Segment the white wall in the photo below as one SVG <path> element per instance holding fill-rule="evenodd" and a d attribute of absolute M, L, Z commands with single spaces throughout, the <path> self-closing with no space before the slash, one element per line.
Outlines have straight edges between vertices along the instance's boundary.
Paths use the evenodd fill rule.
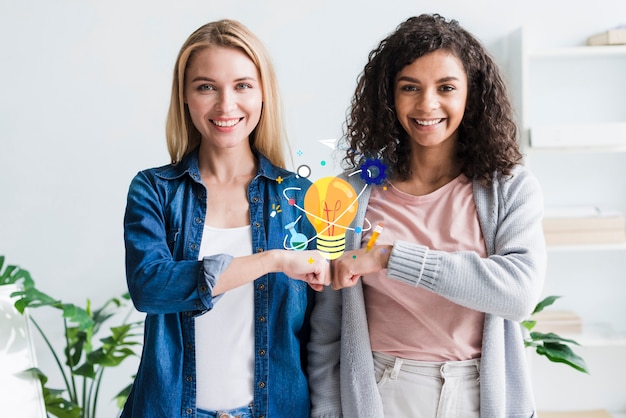
<path fill-rule="evenodd" d="M 138 170 L 168 162 L 163 131 L 174 61 L 180 45 L 193 30 L 205 22 L 226 17 L 242 21 L 263 39 L 275 60 L 284 96 L 294 163 L 311 165 L 313 179 L 338 172 L 331 150 L 317 141 L 340 136 L 345 113 L 358 75 L 369 51 L 407 16 L 433 11 L 458 20 L 484 42 L 503 66 L 508 59 L 504 38 L 521 25 L 528 25 L 545 37 L 545 42 L 557 45 L 582 45 L 586 36 L 626 22 L 626 3 L 613 0 L 578 1 L 562 0 L 459 0 L 419 1 L 313 0 L 307 3 L 290 0 L 175 1 L 153 0 L 0 0 L 0 226 L 0 254 L 6 255 L 8 262 L 30 270 L 42 290 L 71 302 L 82 303 L 88 296 L 96 305 L 125 291 L 122 220 L 128 183 Z M 39 356 L 42 369 L 52 370 L 54 366 L 42 351 Z M 110 416 L 115 409 L 107 407 L 102 416 Z M 111 394 L 119 388 L 120 382 L 112 383 Z"/>

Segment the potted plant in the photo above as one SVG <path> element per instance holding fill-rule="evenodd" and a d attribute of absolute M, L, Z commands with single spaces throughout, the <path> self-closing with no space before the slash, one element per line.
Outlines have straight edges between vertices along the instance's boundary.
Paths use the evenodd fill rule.
<path fill-rule="evenodd" d="M 536 324 L 536 321 L 533 316 L 548 306 L 552 305 L 561 296 L 548 296 L 539 302 L 536 306 L 530 318 L 521 323 L 524 328 L 528 331 L 527 336 L 524 341 L 525 346 L 534 348 L 537 354 L 545 356 L 552 362 L 563 363 L 583 373 L 588 373 L 587 365 L 583 359 L 573 351 L 570 345 L 574 345 L 579 346 L 580 344 L 574 340 L 564 338 L 552 332 L 548 333 L 543 333 L 532 331 Z"/>
<path fill-rule="evenodd" d="M 28 271 L 13 265 L 4 266 L 5 257 L 0 255 L 0 285 L 13 283 L 21 285 L 22 289 L 10 295 L 17 298 L 14 306 L 21 314 L 27 309 L 51 308 L 59 311 L 66 345 L 60 350 L 54 347 L 47 335 L 32 316 L 28 316 L 53 356 L 65 384 L 64 389 L 53 389 L 48 387 L 48 376 L 38 368 L 31 369 L 37 376 L 41 382 L 46 410 L 50 414 L 60 418 L 96 418 L 99 391 L 105 370 L 119 365 L 130 356 L 136 355 L 134 348 L 141 344 L 141 333 L 136 332 L 142 328 L 143 321 L 129 322 L 129 316 L 133 310 L 132 306 L 127 309 L 129 297 L 127 293 L 118 298 L 114 297 L 108 300 L 98 309 L 92 309 L 89 298 L 84 308 L 73 304 L 65 303 L 37 289 Z M 133 381 L 129 385 L 120 391 L 115 398 L 119 407 L 123 406 Z M 118 318 L 124 308 L 128 310 L 119 325 L 108 327 L 108 334 L 104 329 L 104 325 L 114 318 Z"/>

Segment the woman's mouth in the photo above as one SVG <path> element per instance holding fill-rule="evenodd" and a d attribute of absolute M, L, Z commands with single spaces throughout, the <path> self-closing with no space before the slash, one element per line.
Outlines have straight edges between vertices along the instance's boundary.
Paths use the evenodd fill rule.
<path fill-rule="evenodd" d="M 219 127 L 225 128 L 232 127 L 239 123 L 243 118 L 236 118 L 238 119 L 218 120 L 210 119 L 210 122 Z"/>
<path fill-rule="evenodd" d="M 425 126 L 432 126 L 442 122 L 443 120 L 443 118 L 438 118 L 440 119 L 431 119 L 427 120 L 421 119 L 413 119 L 418 125 Z"/>

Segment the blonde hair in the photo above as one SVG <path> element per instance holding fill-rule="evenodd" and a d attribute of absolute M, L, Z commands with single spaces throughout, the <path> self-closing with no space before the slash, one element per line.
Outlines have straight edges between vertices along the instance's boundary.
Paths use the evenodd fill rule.
<path fill-rule="evenodd" d="M 180 49 L 174 70 L 170 104 L 167 116 L 166 129 L 167 146 L 173 164 L 180 162 L 182 158 L 200 144 L 201 135 L 193 124 L 184 96 L 186 69 L 193 55 L 204 48 L 212 46 L 235 48 L 244 52 L 256 66 L 260 75 L 263 94 L 263 106 L 259 122 L 250 135 L 250 145 L 264 155 L 276 166 L 285 167 L 284 147 L 287 147 L 280 94 L 274 69 L 269 54 L 261 42 L 247 27 L 236 21 L 224 19 L 203 25 L 191 34 Z"/>

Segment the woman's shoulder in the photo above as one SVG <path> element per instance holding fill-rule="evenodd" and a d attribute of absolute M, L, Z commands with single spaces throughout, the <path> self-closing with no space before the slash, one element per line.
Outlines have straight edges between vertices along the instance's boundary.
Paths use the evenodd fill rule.
<path fill-rule="evenodd" d="M 495 173 L 491 181 L 486 184 L 476 179 L 473 182 L 474 194 L 476 198 L 494 201 L 501 200 L 507 202 L 511 202 L 517 198 L 521 198 L 525 200 L 538 201 L 542 199 L 542 191 L 540 183 L 531 170 L 523 165 L 518 164 L 507 174 L 499 172 Z"/>
<path fill-rule="evenodd" d="M 527 167 L 522 164 L 516 164 L 507 174 L 501 171 L 497 171 L 492 174 L 490 181 L 485 182 L 478 178 L 474 178 L 473 182 L 476 188 L 494 188 L 496 189 L 504 187 L 510 187 L 515 184 L 532 183 L 538 183 L 537 179 L 531 171 Z"/>
<path fill-rule="evenodd" d="M 539 188 L 539 184 L 538 180 L 531 171 L 525 165 L 519 164 L 514 166 L 509 175 L 500 176 L 500 182 L 505 186 L 511 187 L 518 186 L 516 187 L 533 188 Z"/>

